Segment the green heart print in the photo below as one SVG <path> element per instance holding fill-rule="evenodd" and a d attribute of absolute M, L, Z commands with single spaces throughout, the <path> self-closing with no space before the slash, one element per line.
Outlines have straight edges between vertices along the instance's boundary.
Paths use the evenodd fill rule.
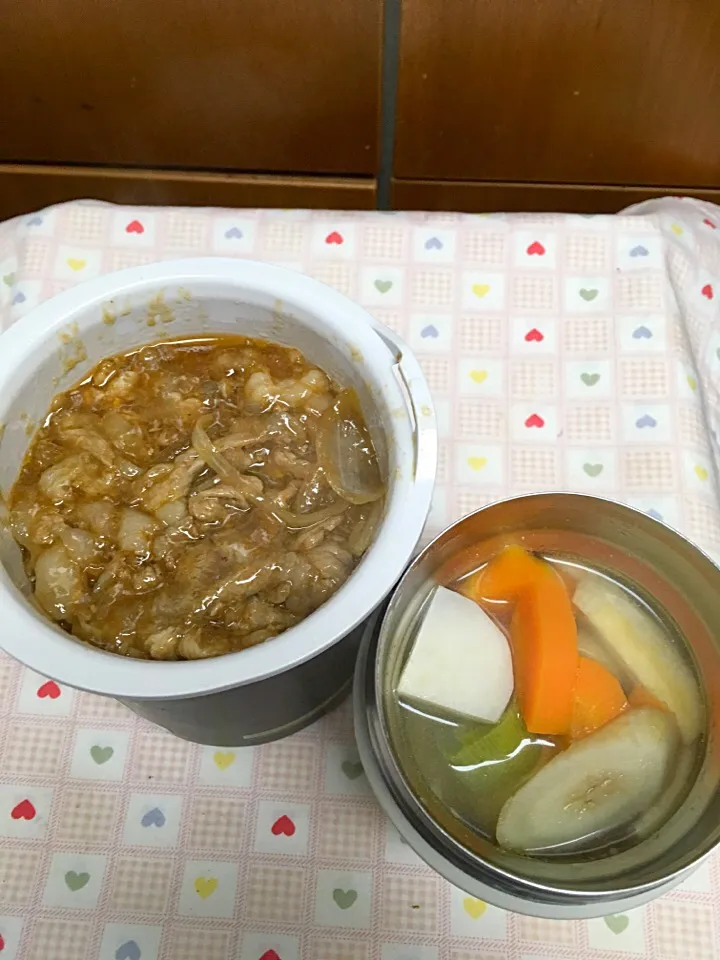
<path fill-rule="evenodd" d="M 98 745 L 93 745 L 90 750 L 91 757 L 94 760 L 96 764 L 101 765 L 110 760 L 114 753 L 114 749 L 110 746 L 102 747 Z"/>
<path fill-rule="evenodd" d="M 357 891 L 352 889 L 346 890 L 339 888 L 335 888 L 333 891 L 333 899 L 340 909 L 345 910 L 351 908 L 357 899 L 358 895 Z"/>
<path fill-rule="evenodd" d="M 65 873 L 64 879 L 67 886 L 72 892 L 77 892 L 86 886 L 90 880 L 90 874 L 86 872 L 82 872 L 78 873 L 71 870 Z"/>

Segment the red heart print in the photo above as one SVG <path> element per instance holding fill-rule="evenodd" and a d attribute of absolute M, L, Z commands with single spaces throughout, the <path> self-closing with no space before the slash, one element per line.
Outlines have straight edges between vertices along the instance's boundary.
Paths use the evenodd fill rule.
<path fill-rule="evenodd" d="M 544 335 L 538 329 L 534 328 L 527 332 L 524 338 L 526 342 L 542 342 L 544 339 Z"/>
<path fill-rule="evenodd" d="M 37 691 L 37 698 L 44 698 L 57 699 L 61 694 L 61 689 L 55 681 L 49 680 L 40 686 Z"/>
<path fill-rule="evenodd" d="M 716 229 L 716 225 L 714 222 L 707 218 L 703 219 L 703 223 L 712 229 Z"/>
<path fill-rule="evenodd" d="M 525 420 L 525 426 L 528 428 L 541 428 L 545 426 L 545 422 L 538 414 L 533 414 Z"/>
<path fill-rule="evenodd" d="M 281 815 L 273 824 L 271 828 L 272 833 L 276 836 L 285 835 L 289 837 L 293 836 L 296 830 L 294 822 L 286 815 Z"/>
<path fill-rule="evenodd" d="M 545 248 L 539 241 L 535 241 L 528 246 L 526 251 L 528 255 L 534 255 L 543 256 L 546 252 Z"/>
<path fill-rule="evenodd" d="M 270 949 L 264 953 L 258 960 L 281 960 L 280 956 L 277 953 L 274 949 Z"/>
<path fill-rule="evenodd" d="M 5 946 L 5 942 L 1 934 L 0 935 L 0 952 L 2 952 L 3 951 Z"/>
<path fill-rule="evenodd" d="M 26 820 L 28 821 L 34 819 L 36 815 L 36 809 L 29 799 L 25 799 L 20 802 L 12 809 L 11 814 L 12 819 L 17 820 Z"/>
<path fill-rule="evenodd" d="M 137 220 L 133 220 L 125 228 L 127 233 L 144 234 L 144 227 L 142 223 Z"/>
<path fill-rule="evenodd" d="M 707 284 L 702 288 L 701 292 L 703 296 L 710 300 L 714 299 L 714 293 L 713 288 L 711 284 Z"/>
<path fill-rule="evenodd" d="M 326 244 L 331 245 L 331 244 L 340 245 L 344 243 L 344 238 L 338 231 L 334 231 L 326 236 L 325 240 Z"/>

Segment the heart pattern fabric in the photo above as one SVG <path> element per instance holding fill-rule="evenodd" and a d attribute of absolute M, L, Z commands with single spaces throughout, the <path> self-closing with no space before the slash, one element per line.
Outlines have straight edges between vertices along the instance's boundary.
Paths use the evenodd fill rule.
<path fill-rule="evenodd" d="M 332 285 L 401 337 L 420 364 L 437 408 L 439 464 L 428 537 L 458 517 L 511 493 L 560 488 L 630 501 L 649 517 L 682 530 L 720 558 L 720 519 L 714 452 L 720 439 L 720 314 L 720 211 L 705 202 L 663 200 L 623 217 L 189 209 L 73 203 L 0 224 L 0 328 L 12 325 L 57 290 L 73 287 L 124 264 L 174 259 L 184 249 L 199 257 L 233 257 L 274 262 Z M 353 740 L 353 716 L 348 703 L 288 740 L 253 746 L 190 744 L 152 727 L 117 702 L 95 698 L 63 682 L 17 667 L 0 654 L 3 780 L 0 786 L 0 897 L 4 869 L 12 869 L 13 902 L 0 906 L 0 957 L 50 956 L 61 930 L 66 955 L 128 960 L 207 955 L 255 960 L 303 960 L 349 954 L 407 960 L 491 956 L 497 960 L 565 953 L 574 960 L 597 960 L 602 956 L 663 960 L 678 952 L 677 929 L 692 929 L 697 956 L 719 956 L 717 863 L 651 907 L 616 911 L 594 921 L 536 923 L 450 885 L 421 864 L 412 834 L 402 838 L 379 810 Z"/>

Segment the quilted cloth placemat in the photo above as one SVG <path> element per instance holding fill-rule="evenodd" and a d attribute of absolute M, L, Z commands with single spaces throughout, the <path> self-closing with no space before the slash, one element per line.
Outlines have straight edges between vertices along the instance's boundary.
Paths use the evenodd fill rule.
<path fill-rule="evenodd" d="M 423 366 L 437 405 L 440 439 L 439 473 L 428 535 L 470 510 L 509 494 L 563 488 L 621 499 L 667 521 L 720 559 L 720 515 L 716 475 L 720 414 L 720 209 L 690 200 L 653 201 L 620 216 L 450 215 L 128 208 L 78 201 L 0 224 L 0 329 L 9 326 L 46 298 L 89 277 L 153 260 L 212 255 L 268 260 L 309 274 L 347 294 L 407 339 Z M 589 921 L 542 921 L 503 912 L 450 886 L 420 862 L 390 826 L 371 795 L 353 744 L 350 704 L 287 741 L 234 751 L 184 743 L 151 726 L 114 702 L 62 687 L 0 656 L 0 960 L 599 960 L 711 960 L 720 955 L 720 858 L 709 861 L 681 888 L 639 910 Z"/>

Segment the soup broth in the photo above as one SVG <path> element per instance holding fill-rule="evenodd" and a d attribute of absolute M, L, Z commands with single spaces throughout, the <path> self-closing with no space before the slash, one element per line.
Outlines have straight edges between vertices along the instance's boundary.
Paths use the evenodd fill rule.
<path fill-rule="evenodd" d="M 705 719 L 700 687 L 685 641 L 660 607 L 606 571 L 561 551 L 531 553 L 516 547 L 519 565 L 498 575 L 504 550 L 450 580 L 442 577 L 398 641 L 404 652 L 386 702 L 386 718 L 393 748 L 409 785 L 431 815 L 462 842 L 475 836 L 514 853 L 544 859 L 601 858 L 629 848 L 658 829 L 680 805 L 691 786 L 702 750 Z M 496 708 L 468 682 L 469 695 L 476 695 L 476 716 L 467 716 L 463 688 L 475 662 L 466 658 L 444 692 L 436 679 L 428 684 L 416 679 L 440 668 L 442 654 L 448 673 L 456 669 L 451 650 L 468 624 L 469 644 L 486 642 L 485 629 L 498 630 L 508 641 L 512 661 L 511 694 L 500 715 L 490 721 L 478 715 Z M 570 621 L 562 621 L 562 609 L 549 603 L 544 607 L 546 636 L 522 634 L 530 621 L 521 608 L 526 601 L 527 578 L 538 575 L 567 603 Z M 566 630 L 572 635 L 572 690 L 565 691 L 560 653 Z M 477 662 L 492 676 L 489 688 L 499 689 L 504 682 L 493 661 L 497 656 L 491 644 Z M 442 629 L 433 654 L 433 606 L 443 603 Z M 536 651 L 523 648 L 547 640 L 549 648 L 544 664 Z M 540 693 L 528 687 L 544 683 L 549 703 L 543 708 Z M 566 695 L 571 705 L 562 719 L 559 704 Z M 490 624 L 484 626 L 472 604 Z M 446 587 L 456 596 L 438 595 Z"/>

